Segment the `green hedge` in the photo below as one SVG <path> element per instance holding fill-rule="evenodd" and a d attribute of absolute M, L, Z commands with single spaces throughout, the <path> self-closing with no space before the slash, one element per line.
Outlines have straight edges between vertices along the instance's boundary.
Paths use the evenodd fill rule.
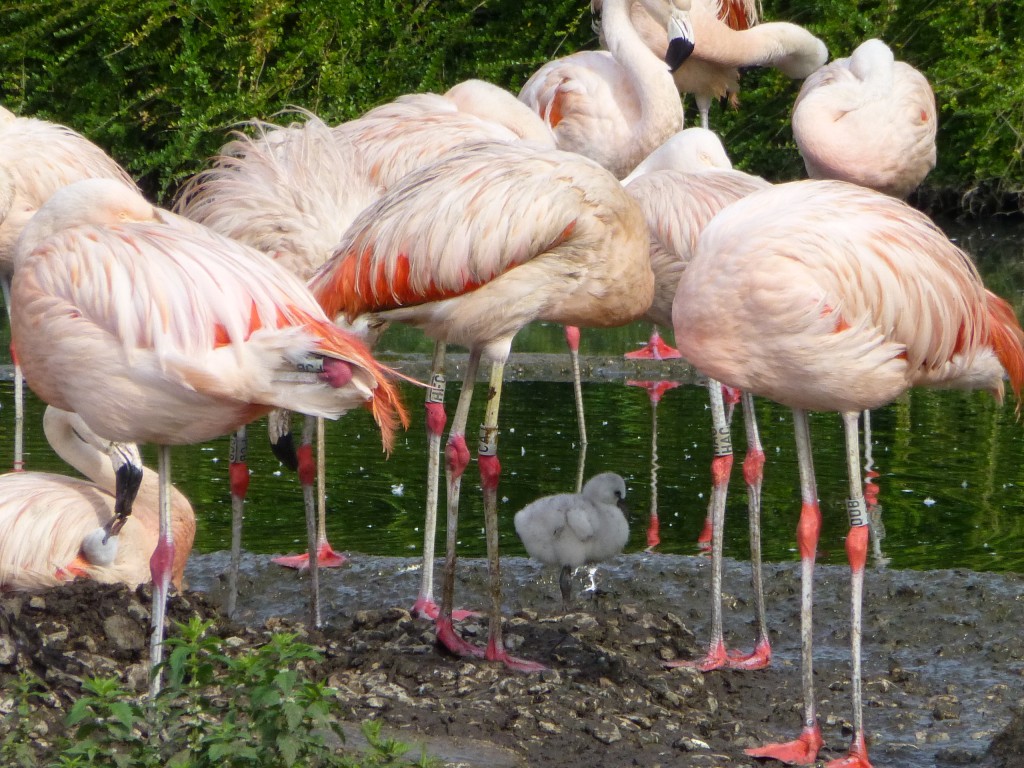
<path fill-rule="evenodd" d="M 304 106 L 331 121 L 342 121 L 407 91 L 443 90 L 459 80 L 478 76 L 516 90 L 534 69 L 549 58 L 595 44 L 586 0 L 420 0 L 57 0 L 13 0 L 0 9 L 0 101 L 18 113 L 46 117 L 75 127 L 111 151 L 154 196 L 166 201 L 181 180 L 195 171 L 222 143 L 230 127 L 250 117 L 268 117 L 291 105 Z M 854 2 L 847 0 L 765 0 L 764 18 L 801 22 L 825 40 L 833 56 L 845 56 L 864 38 L 880 36 L 903 58 L 923 70 L 934 84 L 940 108 L 939 165 L 927 182 L 931 190 L 966 195 L 965 205 L 1011 196 L 1024 189 L 1021 147 L 1024 130 L 1024 53 L 1013 41 L 1024 26 L 1024 4 L 985 0 L 937 0 Z M 789 130 L 789 112 L 799 85 L 769 71 L 744 74 L 741 110 L 712 111 L 712 120 L 738 165 L 776 180 L 799 177 L 803 170 Z"/>

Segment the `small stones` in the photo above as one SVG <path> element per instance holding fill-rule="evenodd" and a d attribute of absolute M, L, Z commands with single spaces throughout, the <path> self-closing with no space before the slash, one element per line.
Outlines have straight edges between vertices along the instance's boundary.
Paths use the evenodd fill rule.
<path fill-rule="evenodd" d="M 139 624 L 123 614 L 112 614 L 105 619 L 103 623 L 104 632 L 107 638 L 117 649 L 125 651 L 135 651 L 142 650 L 146 644 L 146 638 Z"/>
<path fill-rule="evenodd" d="M 0 638 L 0 665 L 7 666 L 14 664 L 17 658 L 17 648 L 12 638 L 3 634 Z"/>
<path fill-rule="evenodd" d="M 609 745 L 622 740 L 622 735 L 618 727 L 613 723 L 606 721 L 602 721 L 592 728 L 591 732 L 595 739 L 605 744 Z"/>
<path fill-rule="evenodd" d="M 932 697 L 929 702 L 931 709 L 931 714 L 934 720 L 938 721 L 951 720 L 959 720 L 961 715 L 962 706 L 957 696 L 946 695 Z"/>
<path fill-rule="evenodd" d="M 686 752 L 705 751 L 710 751 L 711 747 L 708 743 L 695 737 L 686 736 L 678 739 L 671 745 Z"/>

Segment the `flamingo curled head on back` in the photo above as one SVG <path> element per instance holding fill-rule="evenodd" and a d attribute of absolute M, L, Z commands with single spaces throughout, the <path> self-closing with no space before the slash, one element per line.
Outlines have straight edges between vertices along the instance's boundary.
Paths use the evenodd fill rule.
<path fill-rule="evenodd" d="M 901 198 L 907 197 L 922 181 L 936 164 L 937 111 L 934 93 L 926 77 L 908 63 L 895 60 L 893 53 L 882 40 L 870 39 L 858 46 L 849 57 L 838 59 L 816 71 L 804 82 L 793 108 L 792 123 L 794 137 L 810 178 L 845 180 Z"/>
<path fill-rule="evenodd" d="M 356 406 L 369 405 L 389 447 L 397 420 L 406 420 L 395 388 L 362 343 L 334 327 L 302 282 L 264 255 L 146 202 L 140 195 L 113 181 L 82 181 L 57 191 L 28 223 L 17 246 L 12 293 L 12 332 L 29 385 L 44 402 L 76 413 L 99 436 L 118 441 L 156 443 L 160 450 L 160 538 L 151 563 L 155 588 L 151 663 L 160 662 L 169 563 L 174 555 L 169 502 L 169 445 L 209 441 L 279 406 L 334 419 Z"/>
<path fill-rule="evenodd" d="M 861 602 L 868 537 L 868 518 L 860 472 L 858 413 L 885 405 L 914 385 L 988 390 L 1001 400 L 1007 375 L 1019 403 L 1024 379 L 1024 334 L 1010 305 L 985 289 L 973 262 L 924 215 L 896 198 L 845 182 L 803 180 L 754 193 L 723 210 L 702 232 L 693 260 L 682 275 L 672 310 L 677 343 L 685 358 L 711 378 L 793 408 L 801 482 L 802 507 L 797 533 L 802 565 L 801 623 L 804 712 L 803 730 L 795 741 L 748 750 L 749 754 L 801 764 L 813 763 L 822 744 L 813 691 L 811 614 L 814 564 L 821 521 L 811 455 L 807 410 L 840 411 L 846 436 L 850 524 L 846 547 L 851 568 L 852 744 L 835 766 L 869 766 L 863 726 L 861 683 Z"/>

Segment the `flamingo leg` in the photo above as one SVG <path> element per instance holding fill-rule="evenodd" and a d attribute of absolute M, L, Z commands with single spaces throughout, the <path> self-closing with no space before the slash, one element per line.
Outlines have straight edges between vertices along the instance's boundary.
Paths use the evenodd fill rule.
<path fill-rule="evenodd" d="M 725 426 L 731 430 L 732 421 L 735 405 L 740 399 L 740 391 L 724 385 L 720 385 L 722 389 L 723 406 L 725 413 Z M 715 497 L 712 493 L 708 506 L 703 528 L 697 539 L 698 546 L 703 550 L 707 550 L 710 546 L 712 539 L 712 522 Z"/>
<path fill-rule="evenodd" d="M 446 343 L 438 340 L 434 347 L 430 383 L 425 396 L 426 426 L 428 445 L 427 485 L 421 579 L 419 593 L 412 610 L 414 615 L 436 618 L 438 609 L 433 599 L 433 570 L 438 500 L 441 440 L 447 419 L 444 408 L 444 399 L 446 383 L 445 368 Z"/>
<path fill-rule="evenodd" d="M 304 423 L 302 442 L 299 454 L 300 460 L 300 477 L 302 485 L 307 536 L 307 566 L 309 571 L 310 607 L 310 620 L 313 626 L 319 628 L 321 624 L 321 614 L 319 596 L 319 571 L 320 563 L 315 499 L 313 499 L 315 478 L 310 478 L 309 474 L 316 471 L 311 466 L 311 449 L 312 435 L 311 424 L 315 427 L 315 420 L 307 416 Z"/>
<path fill-rule="evenodd" d="M 862 638 L 862 609 L 864 577 L 869 537 L 869 517 L 861 480 L 858 434 L 858 412 L 847 412 L 843 414 L 850 495 L 847 504 L 850 526 L 846 541 L 846 549 L 851 571 L 851 676 L 853 704 L 853 735 L 848 754 L 844 757 L 829 762 L 826 768 L 872 768 L 868 758 L 863 725 L 861 652 Z"/>
<path fill-rule="evenodd" d="M 802 507 L 797 531 L 798 545 L 801 556 L 801 623 L 802 687 L 804 702 L 804 723 L 800 736 L 791 742 L 770 744 L 763 747 L 745 750 L 746 754 L 756 757 L 773 758 L 789 764 L 812 765 L 823 743 L 817 717 L 813 686 L 813 653 L 812 634 L 813 574 L 821 523 L 821 517 L 811 452 L 809 424 L 806 411 L 794 409 L 794 424 L 801 484 Z"/>
<path fill-rule="evenodd" d="M 241 539 L 245 500 L 249 483 L 249 473 L 246 460 L 247 456 L 247 436 L 246 427 L 242 426 L 231 436 L 229 446 L 229 471 L 231 494 L 232 517 L 230 563 L 228 575 L 225 608 L 228 617 L 232 617 L 236 611 L 241 553 Z"/>
<path fill-rule="evenodd" d="M 453 626 L 454 585 L 457 560 L 457 533 L 461 479 L 470 458 L 465 436 L 465 431 L 480 359 L 480 350 L 471 349 L 466 368 L 463 385 L 450 429 L 445 452 L 447 491 L 446 550 L 442 589 L 442 603 L 435 622 L 438 641 L 455 655 L 483 657 L 485 651 L 469 643 L 456 633 Z"/>
<path fill-rule="evenodd" d="M 575 492 L 579 493 L 582 488 L 584 467 L 586 450 L 588 443 L 582 394 L 582 389 L 579 356 L 579 349 L 580 331 L 578 327 L 568 325 L 563 328 L 570 354 L 573 377 L 574 396 L 580 439 L 581 456 L 578 466 Z"/>
<path fill-rule="evenodd" d="M 510 669 L 523 672 L 535 672 L 547 669 L 543 665 L 514 657 L 505 648 L 502 635 L 502 612 L 497 501 L 497 491 L 501 469 L 497 454 L 498 442 L 498 418 L 503 380 L 504 361 L 495 361 L 492 366 L 484 423 L 481 427 L 478 451 L 478 465 L 481 477 L 489 574 L 491 605 L 486 660 L 503 662 Z"/>
<path fill-rule="evenodd" d="M 24 470 L 23 446 L 24 436 L 24 384 L 21 369 L 16 351 L 12 343 L 10 348 L 12 360 L 14 367 L 14 392 L 15 406 L 13 470 L 16 472 Z M 4 277 L 0 282 L 10 328 L 11 310 L 10 281 Z"/>
<path fill-rule="evenodd" d="M 307 524 L 315 526 L 313 534 L 307 536 L 308 542 L 307 553 L 277 557 L 272 560 L 275 564 L 300 570 L 313 569 L 309 553 L 315 551 L 317 555 L 317 567 L 338 567 L 347 563 L 347 558 L 333 549 L 328 541 L 326 531 L 325 486 L 325 454 L 324 421 L 308 414 L 304 419 L 301 444 L 297 452 L 297 469 L 303 493 L 303 501 Z M 316 445 L 316 456 L 314 459 L 314 441 Z"/>
<path fill-rule="evenodd" d="M 721 383 L 708 378 L 708 386 L 713 424 L 714 456 L 712 463 L 713 484 L 710 503 L 711 519 L 711 546 L 712 550 L 711 583 L 712 606 L 711 623 L 711 638 L 707 655 L 703 659 L 671 662 L 666 666 L 695 668 L 704 672 L 728 666 L 728 654 L 724 644 L 722 613 L 722 565 L 726 498 L 733 459 L 730 433 L 727 425 Z"/>
<path fill-rule="evenodd" d="M 433 583 L 440 466 L 440 446 L 447 418 L 444 408 L 444 400 L 446 384 L 445 369 L 446 345 L 444 341 L 437 341 L 434 348 L 431 379 L 425 396 L 426 426 L 428 441 L 428 456 L 427 485 L 421 579 L 419 593 L 412 609 L 413 615 L 436 619 L 439 611 L 433 597 Z M 453 610 L 453 620 L 459 621 L 478 614 L 472 611 Z"/>
<path fill-rule="evenodd" d="M 757 629 L 757 636 L 754 651 L 748 655 L 731 654 L 729 666 L 735 669 L 762 669 L 768 667 L 771 661 L 771 650 L 768 632 L 762 574 L 761 527 L 761 492 L 765 457 L 756 421 L 753 396 L 745 391 L 741 396 L 748 447 L 743 466 L 744 476 L 747 487 L 749 528 L 751 555 L 751 582 L 755 597 Z"/>
<path fill-rule="evenodd" d="M 153 583 L 152 611 L 151 616 L 152 629 L 150 645 L 151 678 L 150 685 L 150 696 L 154 697 L 159 693 L 161 686 L 161 678 L 159 666 L 162 662 L 164 630 L 167 601 L 175 549 L 171 524 L 171 467 L 169 446 L 159 445 L 158 451 L 159 495 L 159 525 L 158 542 L 150 561 L 150 566 Z"/>

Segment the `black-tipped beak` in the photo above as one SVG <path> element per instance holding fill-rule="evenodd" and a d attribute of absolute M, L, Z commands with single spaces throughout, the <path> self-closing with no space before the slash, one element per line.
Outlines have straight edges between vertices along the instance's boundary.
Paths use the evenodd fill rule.
<path fill-rule="evenodd" d="M 665 59 L 671 72 L 675 72 L 695 50 L 695 39 L 688 15 L 679 14 L 670 16 L 668 23 L 668 33 L 669 41 Z"/>
<path fill-rule="evenodd" d="M 692 53 L 695 47 L 693 41 L 685 38 L 674 38 L 670 40 L 665 60 L 669 67 L 670 71 L 674 73 L 686 60 Z"/>
<path fill-rule="evenodd" d="M 279 462 L 291 471 L 297 471 L 298 467 L 298 460 L 293 438 L 292 433 L 285 433 L 275 442 L 271 440 L 271 448 L 272 452 Z"/>
<path fill-rule="evenodd" d="M 625 499 L 619 499 L 616 503 L 618 507 L 622 512 L 627 519 L 630 518 L 631 514 L 629 506 Z"/>

